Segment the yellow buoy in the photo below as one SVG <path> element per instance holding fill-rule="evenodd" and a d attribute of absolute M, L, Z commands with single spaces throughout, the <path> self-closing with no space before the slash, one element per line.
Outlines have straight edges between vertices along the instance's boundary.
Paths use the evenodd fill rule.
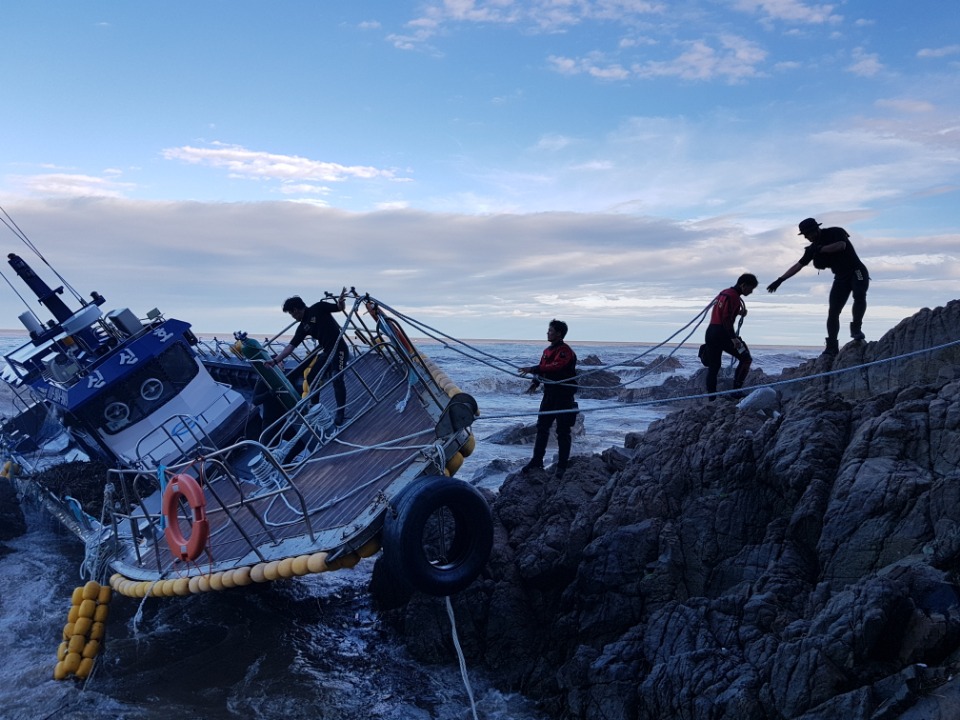
<path fill-rule="evenodd" d="M 222 580 L 223 580 L 223 572 L 218 572 L 209 576 L 209 586 L 211 590 L 218 591 L 222 591 L 224 588 Z"/>
<path fill-rule="evenodd" d="M 73 635 L 68 642 L 68 653 L 81 653 L 86 643 L 86 637 L 83 635 Z"/>
<path fill-rule="evenodd" d="M 185 596 L 190 594 L 189 580 L 186 578 L 179 578 L 174 583 L 173 590 L 175 595 L 180 596 Z"/>
<path fill-rule="evenodd" d="M 68 674 L 66 668 L 64 661 L 58 661 L 55 667 L 53 675 L 55 680 L 62 680 L 66 678 Z"/>
<path fill-rule="evenodd" d="M 93 622 L 92 618 L 80 617 L 74 624 L 74 635 L 87 636 L 92 626 Z"/>
<path fill-rule="evenodd" d="M 265 566 L 264 571 L 264 576 L 266 580 L 271 581 L 276 581 L 279 577 L 278 569 L 279 565 L 279 561 L 272 561 Z"/>
<path fill-rule="evenodd" d="M 200 592 L 200 576 L 194 576 L 190 578 L 188 585 L 190 593 L 196 594 Z"/>
<path fill-rule="evenodd" d="M 91 628 L 89 636 L 91 640 L 102 640 L 105 632 L 105 624 L 102 622 L 94 622 Z"/>
<path fill-rule="evenodd" d="M 201 592 L 208 592 L 211 588 L 210 580 L 209 576 L 203 575 L 199 579 L 198 587 Z"/>
<path fill-rule="evenodd" d="M 111 587 L 107 585 L 100 587 L 97 599 L 98 604 L 106 604 L 110 602 L 112 591 Z"/>
<path fill-rule="evenodd" d="M 83 599 L 83 587 L 78 587 L 73 590 L 71 601 L 73 605 L 80 605 Z"/>
<path fill-rule="evenodd" d="M 278 575 L 282 578 L 289 578 L 293 577 L 293 558 L 286 558 L 281 560 L 277 568 Z"/>
<path fill-rule="evenodd" d="M 308 563 L 309 555 L 301 555 L 293 559 L 292 566 L 292 571 L 295 576 L 303 576 L 309 572 Z"/>
<path fill-rule="evenodd" d="M 233 570 L 228 570 L 223 572 L 222 577 L 222 585 L 224 589 L 230 589 L 235 587 L 234 572 Z"/>
<path fill-rule="evenodd" d="M 66 674 L 75 673 L 78 668 L 82 658 L 79 652 L 70 651 L 66 656 L 63 662 Z"/>
<path fill-rule="evenodd" d="M 100 586 L 96 581 L 90 580 L 82 587 L 82 598 L 85 600 L 96 600 L 99 594 Z"/>
<path fill-rule="evenodd" d="M 64 625 L 63 631 L 63 639 L 68 640 L 75 634 L 74 629 L 75 623 L 69 622 Z"/>
<path fill-rule="evenodd" d="M 252 580 L 251 575 L 251 568 L 247 567 L 238 568 L 234 573 L 234 581 L 237 586 L 245 586 L 251 584 Z"/>
<path fill-rule="evenodd" d="M 476 447 L 476 441 L 474 435 L 470 434 L 467 439 L 463 446 L 461 447 L 460 452 L 464 457 L 468 457 L 472 454 Z"/>
<path fill-rule="evenodd" d="M 460 452 L 456 452 L 446 464 L 446 469 L 449 471 L 451 476 L 457 472 L 463 464 L 464 460 L 464 456 Z"/>
<path fill-rule="evenodd" d="M 265 579 L 264 570 L 265 566 L 263 563 L 259 563 L 251 569 L 250 576 L 252 581 L 256 583 L 260 583 L 265 582 L 266 578 Z"/>
<path fill-rule="evenodd" d="M 109 606 L 105 605 L 98 605 L 95 610 L 93 621 L 102 623 L 105 622 L 108 616 L 109 612 Z"/>
<path fill-rule="evenodd" d="M 99 641 L 95 640 L 91 640 L 84 645 L 82 653 L 82 658 L 94 658 L 99 653 L 100 647 Z"/>
<path fill-rule="evenodd" d="M 93 618 L 96 608 L 96 602 L 92 599 L 84 599 L 79 606 L 79 614 L 81 618 Z"/>
<path fill-rule="evenodd" d="M 308 570 L 312 573 L 317 573 L 325 571 L 327 567 L 326 563 L 327 553 L 323 552 L 319 552 L 310 555 L 307 562 L 308 566 Z"/>
<path fill-rule="evenodd" d="M 361 558 L 366 558 L 370 557 L 380 550 L 380 545 L 379 539 L 375 537 L 365 543 L 357 552 Z"/>
<path fill-rule="evenodd" d="M 86 679 L 92 670 L 94 660 L 91 658 L 83 658 L 78 667 L 75 674 L 80 679 Z"/>
<path fill-rule="evenodd" d="M 58 647 L 57 653 L 57 657 L 58 661 L 62 661 L 65 657 L 68 651 L 68 641 L 62 641 Z"/>
<path fill-rule="evenodd" d="M 79 616 L 79 607 L 75 605 L 71 605 L 71 607 L 68 613 L 68 619 L 67 617 L 68 622 L 75 622 Z"/>

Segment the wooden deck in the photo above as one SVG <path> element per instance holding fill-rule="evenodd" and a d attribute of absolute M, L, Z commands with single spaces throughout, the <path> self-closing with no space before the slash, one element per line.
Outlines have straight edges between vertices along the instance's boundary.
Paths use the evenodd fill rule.
<path fill-rule="evenodd" d="M 442 409 L 431 396 L 446 404 L 447 396 L 429 379 L 424 382 L 372 350 L 352 360 L 347 372 L 347 423 L 305 462 L 289 470 L 289 483 L 274 471 L 273 478 L 281 487 L 256 480 L 247 464 L 258 454 L 255 447 L 245 443 L 224 452 L 224 458 L 235 470 L 230 477 L 216 471 L 220 460 L 208 461 L 205 479 L 218 477 L 205 484 L 206 514 L 210 527 L 209 549 L 191 564 L 174 559 L 158 527 L 153 527 L 152 540 L 141 544 L 139 554 L 129 545 L 121 561 L 127 577 L 184 576 L 321 551 L 335 551 L 365 540 L 378 530 L 387 501 L 385 491 L 402 476 L 400 485 L 420 474 L 427 464 L 446 462 L 437 457 L 435 428 Z M 332 416 L 335 405 L 332 387 L 328 386 L 321 391 L 321 400 Z M 189 538 L 191 526 L 183 516 L 179 522 L 182 534 Z"/>

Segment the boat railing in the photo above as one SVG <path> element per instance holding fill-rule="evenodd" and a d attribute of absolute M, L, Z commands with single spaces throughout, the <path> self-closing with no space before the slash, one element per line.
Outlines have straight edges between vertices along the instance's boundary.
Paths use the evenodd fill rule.
<path fill-rule="evenodd" d="M 305 497 L 294 479 L 267 448 L 254 441 L 244 440 L 224 448 L 178 463 L 155 469 L 111 469 L 107 475 L 120 489 L 121 506 L 111 509 L 111 522 L 114 528 L 128 527 L 132 548 L 139 564 L 144 565 L 147 561 L 144 544 L 149 545 L 159 573 L 164 571 L 162 558 L 166 556 L 166 549 L 162 546 L 165 526 L 170 519 L 164 516 L 160 502 L 167 483 L 180 474 L 187 474 L 200 482 L 206 495 L 213 500 L 205 509 L 208 519 L 222 513 L 227 524 L 235 529 L 251 551 L 263 562 L 266 558 L 239 518 L 240 513 L 249 515 L 273 543 L 279 540 L 258 510 L 258 505 L 268 505 L 274 497 L 282 497 L 286 503 L 292 493 L 299 508 L 299 519 L 312 543 L 316 538 Z M 251 456 L 258 467 L 255 473 L 262 478 L 267 472 L 273 476 L 272 486 L 241 481 L 231 462 L 235 456 Z M 227 500 L 230 490 L 235 497 Z M 218 528 L 223 524 L 214 522 Z"/>
<path fill-rule="evenodd" d="M 216 444 L 203 428 L 208 425 L 207 414 L 212 408 L 206 410 L 196 415 L 182 414 L 172 415 L 159 426 L 151 430 L 140 438 L 135 447 L 135 463 L 140 467 L 156 467 L 168 460 L 173 462 L 206 450 L 216 450 Z M 226 401 L 222 398 L 218 398 L 215 404 Z M 162 456 L 156 457 L 159 452 Z"/>

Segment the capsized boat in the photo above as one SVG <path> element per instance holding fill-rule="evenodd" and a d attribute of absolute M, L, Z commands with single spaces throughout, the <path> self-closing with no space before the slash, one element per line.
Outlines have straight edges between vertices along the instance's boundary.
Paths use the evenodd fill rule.
<path fill-rule="evenodd" d="M 126 307 L 103 312 L 104 297 L 95 292 L 73 309 L 20 256 L 9 254 L 9 265 L 53 317 L 44 323 L 29 309 L 20 316 L 30 340 L 6 355 L 2 379 L 14 390 L 18 412 L 0 425 L 4 470 L 23 496 L 37 500 L 85 543 L 89 584 L 76 590 L 55 676 L 85 676 L 91 670 L 75 636 L 90 644 L 109 590 L 131 597 L 174 597 L 350 567 L 381 549 L 388 572 L 408 588 L 443 597 L 465 589 L 484 568 L 492 545 L 492 520 L 484 495 L 453 475 L 475 446 L 471 426 L 478 413 L 477 403 L 412 343 L 395 311 L 375 298 L 352 290 L 340 339 L 349 346 L 349 360 L 343 370 L 319 372 L 326 380 L 313 388 L 301 384 L 307 368 L 326 359 L 318 347 L 290 357 L 282 369 L 264 364 L 281 345 L 276 339 L 259 342 L 238 331 L 232 342 L 199 340 L 188 323 L 153 310 L 140 317 Z M 333 383 L 342 378 L 347 388 L 346 420 L 339 427 L 333 420 L 337 408 Z"/>

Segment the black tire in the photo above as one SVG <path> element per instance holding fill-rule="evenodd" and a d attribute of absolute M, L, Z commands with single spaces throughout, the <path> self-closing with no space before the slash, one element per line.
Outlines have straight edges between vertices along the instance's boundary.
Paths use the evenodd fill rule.
<path fill-rule="evenodd" d="M 489 559 L 493 541 L 493 526 L 490 508 L 482 494 L 466 482 L 442 476 L 427 476 L 413 483 L 398 494 L 387 513 L 383 530 L 383 558 L 389 571 L 393 576 L 413 589 L 426 594 L 441 597 L 452 595 L 463 590 L 475 580 Z"/>

